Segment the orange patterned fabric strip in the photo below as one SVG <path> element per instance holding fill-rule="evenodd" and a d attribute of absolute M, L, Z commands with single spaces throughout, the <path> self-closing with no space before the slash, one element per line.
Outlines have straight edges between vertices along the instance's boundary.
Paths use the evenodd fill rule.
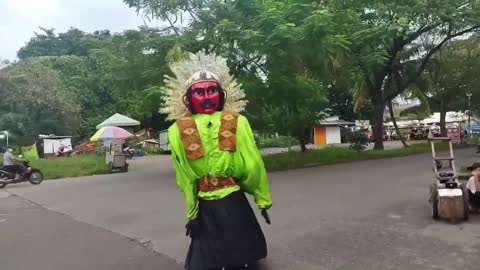
<path fill-rule="evenodd" d="M 233 112 L 224 111 L 221 116 L 221 124 L 219 130 L 219 149 L 223 151 L 236 151 L 237 140 L 236 133 L 237 130 L 238 114 Z"/>
<path fill-rule="evenodd" d="M 193 117 L 183 117 L 176 120 L 179 129 L 182 143 L 186 152 L 186 155 L 189 160 L 194 160 L 200 158 L 204 156 L 204 150 L 202 144 L 201 138 L 194 119 Z"/>
<path fill-rule="evenodd" d="M 228 187 L 235 186 L 236 182 L 234 178 L 228 177 L 218 177 L 206 176 L 198 180 L 198 189 L 203 192 L 208 192 Z"/>

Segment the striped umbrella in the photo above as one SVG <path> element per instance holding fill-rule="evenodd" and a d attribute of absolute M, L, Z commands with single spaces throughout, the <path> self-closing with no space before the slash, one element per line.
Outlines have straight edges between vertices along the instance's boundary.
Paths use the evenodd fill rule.
<path fill-rule="evenodd" d="M 106 140 L 111 139 L 124 140 L 135 136 L 123 128 L 108 126 L 107 127 L 103 127 L 98 130 L 90 139 L 90 141 Z"/>

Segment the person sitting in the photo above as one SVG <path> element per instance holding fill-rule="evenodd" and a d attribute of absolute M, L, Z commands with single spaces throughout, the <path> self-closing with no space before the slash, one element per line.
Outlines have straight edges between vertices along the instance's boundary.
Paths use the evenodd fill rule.
<path fill-rule="evenodd" d="M 6 172 L 14 173 L 16 174 L 15 179 L 16 180 L 20 180 L 23 175 L 24 171 L 24 167 L 21 165 L 17 164 L 18 159 L 15 158 L 13 154 L 13 149 L 9 148 L 8 148 L 6 152 L 4 153 L 3 158 L 3 170 L 8 171 Z"/>
<path fill-rule="evenodd" d="M 480 207 L 480 163 L 475 163 L 471 166 L 467 168 L 470 172 L 471 170 L 472 175 L 468 181 L 466 186 L 468 190 L 469 196 L 470 208 L 471 206 L 472 211 L 477 212 Z"/>

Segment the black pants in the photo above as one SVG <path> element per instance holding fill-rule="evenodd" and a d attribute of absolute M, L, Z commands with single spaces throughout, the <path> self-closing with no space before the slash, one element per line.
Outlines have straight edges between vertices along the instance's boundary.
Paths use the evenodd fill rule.
<path fill-rule="evenodd" d="M 5 165 L 7 166 L 3 166 L 3 169 L 8 172 L 13 173 L 17 173 L 21 175 L 23 175 L 24 171 L 24 167 L 21 165 Z"/>
<path fill-rule="evenodd" d="M 475 194 L 473 193 L 469 190 L 469 198 L 470 204 L 475 210 L 479 210 L 480 208 L 480 192 L 477 191 Z"/>
<path fill-rule="evenodd" d="M 218 269 L 224 266 L 229 270 L 245 269 L 253 269 L 250 264 L 253 264 L 267 256 L 267 244 L 262 230 L 256 218 L 255 214 L 246 197 L 243 191 L 236 191 L 221 199 L 215 200 L 199 200 L 199 206 L 198 221 L 199 229 L 192 238 L 189 250 L 186 259 L 185 268 L 189 270 L 213 270 Z M 243 267 L 245 264 L 249 264 L 248 268 Z"/>

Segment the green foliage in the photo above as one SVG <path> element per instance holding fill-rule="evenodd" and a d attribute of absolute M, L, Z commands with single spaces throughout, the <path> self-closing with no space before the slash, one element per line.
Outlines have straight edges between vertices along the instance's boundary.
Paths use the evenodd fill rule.
<path fill-rule="evenodd" d="M 364 131 L 358 131 L 349 133 L 348 137 L 347 139 L 350 144 L 350 149 L 359 152 L 363 151 L 367 148 L 368 144 L 368 138 Z"/>
<path fill-rule="evenodd" d="M 359 152 L 346 147 L 334 147 L 332 146 L 317 150 L 312 150 L 306 153 L 292 152 L 268 155 L 264 156 L 263 159 L 266 167 L 268 171 L 272 171 L 294 169 L 315 166 L 334 164 L 341 162 L 347 162 L 374 159 L 378 159 L 405 156 L 431 152 L 430 145 L 425 143 L 426 144 L 414 144 L 407 148 L 392 149 L 383 151 L 375 150 L 368 150 Z M 435 147 L 437 151 L 448 150 L 448 144 L 440 144 Z"/>
<path fill-rule="evenodd" d="M 142 148 L 144 152 L 148 155 L 158 155 L 163 154 L 164 150 L 160 148 L 154 147 L 144 147 L 146 148 Z"/>
<path fill-rule="evenodd" d="M 480 89 L 474 74 L 478 74 L 478 70 L 461 69 L 461 62 L 455 53 L 443 59 L 436 56 L 449 41 L 479 28 L 480 8 L 473 0 L 460 4 L 454 1 L 428 1 L 412 0 L 396 2 L 335 0 L 331 1 L 281 0 L 257 0 L 234 1 L 207 0 L 193 1 L 123 0 L 126 4 L 147 16 L 166 20 L 171 26 L 161 30 L 145 28 L 113 34 L 107 30 L 88 33 L 73 28 L 64 33 L 57 34 L 51 29 L 41 29 L 18 53 L 21 62 L 34 61 L 50 71 L 40 77 L 60 94 L 63 100 L 74 100 L 69 113 L 64 109 L 45 108 L 42 112 L 36 104 L 32 110 L 24 113 L 12 109 L 12 96 L 0 101 L 0 112 L 6 126 L 25 136 L 34 136 L 41 130 L 57 133 L 75 131 L 83 137 L 94 131 L 96 125 L 112 114 L 118 112 L 140 120 L 145 127 L 164 129 L 169 125 L 158 111 L 161 100 L 164 74 L 170 74 L 167 63 L 183 58 L 185 51 L 215 53 L 226 57 L 232 72 L 244 86 L 250 101 L 246 113 L 255 129 L 270 134 L 277 132 L 297 138 L 305 146 L 310 127 L 327 115 L 338 115 L 347 120 L 358 118 L 370 118 L 375 126 L 376 137 L 380 139 L 385 105 L 420 80 L 431 67 L 445 65 L 449 67 L 445 74 L 453 73 L 448 84 L 451 89 L 468 80 L 468 89 Z M 0 78 L 0 95 L 9 89 L 22 93 L 30 89 L 39 89 L 33 80 L 18 80 Z M 19 122 L 35 126 L 32 132 L 28 134 Z M 18 64 L 7 63 L 0 76 Z M 453 107 L 457 108 L 465 102 L 460 99 Z M 457 52 L 462 54 L 467 50 L 463 47 Z M 32 114 L 42 119 L 34 121 Z M 382 148 L 380 140 L 375 146 Z M 473 101 L 480 96 L 474 93 Z M 475 108 L 479 102 L 472 102 Z"/>
<path fill-rule="evenodd" d="M 461 111 L 469 109 L 468 99 L 466 94 L 471 93 L 473 98 L 472 109 L 475 110 L 479 108 L 476 101 L 480 95 L 480 81 L 478 74 L 480 71 L 480 55 L 479 36 L 475 35 L 466 40 L 459 40 L 451 42 L 446 46 L 439 50 L 437 53 L 426 66 L 425 72 L 417 80 L 414 86 L 411 90 L 411 95 L 419 98 L 422 102 L 417 113 L 421 116 L 422 112 L 433 110 L 441 113 L 441 127 L 445 133 L 445 119 L 447 111 Z M 413 108 L 403 113 L 405 114 L 417 108 Z"/>
<path fill-rule="evenodd" d="M 259 140 L 258 147 L 261 148 L 272 148 L 276 147 L 283 148 L 289 147 L 289 146 L 298 144 L 298 139 L 293 138 L 288 136 L 280 136 L 278 137 L 272 137 L 260 138 Z"/>
<path fill-rule="evenodd" d="M 167 55 L 178 39 L 158 29 L 142 28 L 138 30 L 129 30 L 119 34 L 112 34 L 108 31 L 97 31 L 91 34 L 83 32 L 77 29 L 71 29 L 65 33 L 55 34 L 52 30 L 42 29 L 43 33 L 37 33 L 19 52 L 19 58 L 24 59 L 34 59 L 58 73 L 63 83 L 63 92 L 74 97 L 75 105 L 80 108 L 76 115 L 79 119 L 75 124 L 77 128 L 76 133 L 83 137 L 90 135 L 95 130 L 95 126 L 113 114 L 118 112 L 139 120 L 147 126 L 159 129 L 163 129 L 167 127 L 163 117 L 158 112 L 159 104 L 159 95 L 151 89 L 158 89 L 163 83 L 163 76 L 169 72 L 166 60 Z"/>
<path fill-rule="evenodd" d="M 46 29 L 40 27 L 41 33 L 35 33 L 35 35 L 28 43 L 28 44 L 20 49 L 17 54 L 18 58 L 23 59 L 41 56 L 58 56 L 69 55 L 86 56 L 88 48 L 80 41 L 87 35 L 84 32 L 74 28 L 69 29 L 67 32 L 58 34 L 58 35 L 54 33 L 54 29 Z"/>
<path fill-rule="evenodd" d="M 64 91 L 64 85 L 58 73 L 44 65 L 36 59 L 31 59 L 12 64 L 0 70 L 0 119 L 0 130 L 8 130 L 11 134 L 11 143 L 32 143 L 32 139 L 37 137 L 40 134 L 63 134 L 75 131 L 79 123 L 78 113 L 80 109 L 76 102 L 76 94 Z"/>
<path fill-rule="evenodd" d="M 480 28 L 479 19 L 479 6 L 472 2 L 459 3 L 455 2 L 422 1 L 412 0 L 399 2 L 381 2 L 377 1 L 365 2 L 357 2 L 358 21 L 356 31 L 353 35 L 355 42 L 352 50 L 356 66 L 357 82 L 354 88 L 354 98 L 358 108 L 361 104 L 369 104 L 373 109 L 373 115 L 372 119 L 375 126 L 376 148 L 383 148 L 383 144 L 380 138 L 383 131 L 383 115 L 386 104 L 402 93 L 417 80 L 432 57 L 451 40 Z M 390 87 L 385 85 L 387 80 L 392 80 Z M 417 61 L 418 65 L 409 63 Z"/>

